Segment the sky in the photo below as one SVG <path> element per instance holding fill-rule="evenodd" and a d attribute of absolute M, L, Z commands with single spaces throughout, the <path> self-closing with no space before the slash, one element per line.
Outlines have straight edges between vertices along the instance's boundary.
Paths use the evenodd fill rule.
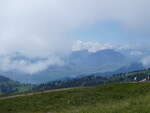
<path fill-rule="evenodd" d="M 150 33 L 149 31 L 150 27 L 150 6 L 150 0 L 123 0 L 125 1 L 117 0 L 0 0 L 0 65 L 0 70 L 7 71 L 16 69 L 17 70 L 30 73 L 34 73 L 45 69 L 51 65 L 63 65 L 64 63 L 63 58 L 68 56 L 72 52 L 73 43 L 81 41 L 87 43 L 101 43 L 102 46 L 110 45 L 109 48 L 113 45 L 120 45 L 124 46 L 128 45 L 144 47 L 148 47 L 149 45 L 150 37 L 149 39 Z M 17 59 L 18 55 L 23 56 L 22 59 Z M 31 62 L 35 59 L 37 59 L 36 62 Z"/>

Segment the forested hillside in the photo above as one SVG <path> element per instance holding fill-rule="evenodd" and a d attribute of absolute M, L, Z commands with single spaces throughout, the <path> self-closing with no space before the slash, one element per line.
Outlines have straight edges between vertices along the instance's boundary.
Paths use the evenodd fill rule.
<path fill-rule="evenodd" d="M 0 94 L 5 94 L 14 93 L 28 91 L 31 89 L 31 85 L 27 84 L 29 85 L 18 83 L 20 82 L 14 81 L 12 80 L 3 76 L 0 76 Z"/>
<path fill-rule="evenodd" d="M 83 76 L 75 78 L 66 79 L 62 80 L 52 81 L 50 82 L 37 85 L 22 84 L 18 82 L 14 81 L 2 76 L 0 76 L 0 93 L 12 93 L 28 91 L 37 91 L 46 90 L 57 89 L 64 88 L 77 87 L 90 86 L 94 86 L 98 85 L 107 84 L 115 82 L 137 82 L 149 76 L 150 74 L 150 69 L 144 69 L 146 70 L 141 70 L 127 73 L 123 73 L 112 75 L 114 76 L 104 77 L 100 76 L 98 73 L 86 76 Z M 134 79 L 136 76 L 137 80 L 135 81 Z"/>
<path fill-rule="evenodd" d="M 37 91 L 40 90 L 47 90 L 52 89 L 65 88 L 72 87 L 89 86 L 93 86 L 103 84 L 107 84 L 115 82 L 137 82 L 149 76 L 150 74 L 150 69 L 144 69 L 146 70 L 141 70 L 127 73 L 123 73 L 112 75 L 114 76 L 107 77 L 103 77 L 99 76 L 98 72 L 97 74 L 93 74 L 88 76 L 75 78 L 74 79 L 60 80 L 47 83 L 38 85 L 34 87 L 33 86 L 33 90 Z M 134 81 L 135 76 L 137 79 L 137 81 Z"/>

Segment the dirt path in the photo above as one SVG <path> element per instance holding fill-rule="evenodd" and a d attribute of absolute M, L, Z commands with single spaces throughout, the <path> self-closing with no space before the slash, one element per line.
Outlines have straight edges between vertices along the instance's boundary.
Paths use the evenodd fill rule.
<path fill-rule="evenodd" d="M 73 89 L 75 88 L 64 88 L 62 89 L 49 90 L 45 91 L 37 92 L 33 92 L 25 94 L 21 94 L 10 96 L 0 97 L 0 101 L 3 100 L 10 99 L 18 97 L 22 97 L 35 95 L 47 93 L 51 92 L 62 91 Z"/>

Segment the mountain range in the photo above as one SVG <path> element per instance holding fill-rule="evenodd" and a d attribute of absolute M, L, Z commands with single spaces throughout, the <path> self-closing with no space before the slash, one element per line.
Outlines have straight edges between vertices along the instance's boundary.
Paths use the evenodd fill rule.
<path fill-rule="evenodd" d="M 19 72 L 15 70 L 13 71 L 9 71 L 5 72 L 1 71 L 0 74 L 1 74 L 14 80 L 19 81 L 23 83 L 35 83 L 33 84 L 49 82 L 50 81 L 63 79 L 70 78 L 74 78 L 91 74 L 97 74 L 103 76 L 110 76 L 113 74 L 124 72 L 134 71 L 135 70 L 139 70 L 145 68 L 139 60 L 139 56 L 134 56 L 129 54 L 129 51 L 118 51 L 111 49 L 107 49 L 105 50 L 98 51 L 96 52 L 89 52 L 88 50 L 74 51 L 70 54 L 70 56 L 65 59 L 64 60 L 65 64 L 61 66 L 50 66 L 45 70 L 32 74 L 22 73 L 24 72 Z"/>

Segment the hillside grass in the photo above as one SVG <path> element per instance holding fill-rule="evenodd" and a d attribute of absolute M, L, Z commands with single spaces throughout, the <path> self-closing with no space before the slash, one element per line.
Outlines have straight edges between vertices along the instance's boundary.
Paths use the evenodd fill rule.
<path fill-rule="evenodd" d="M 11 99 L 5 100 L 0 100 L 0 113 L 150 113 L 150 85 L 149 81 L 144 83 L 116 83 L 91 87 L 85 87 L 73 89 L 62 91 L 51 92 L 47 93 L 30 96 L 24 97 L 19 97 Z"/>

